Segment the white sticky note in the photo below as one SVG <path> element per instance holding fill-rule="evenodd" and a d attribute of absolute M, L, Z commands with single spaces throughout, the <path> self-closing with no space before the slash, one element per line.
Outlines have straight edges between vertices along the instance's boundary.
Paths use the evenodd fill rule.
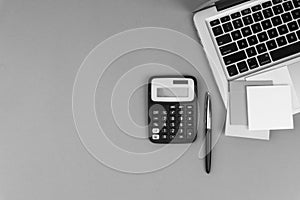
<path fill-rule="evenodd" d="M 226 136 L 237 137 L 253 139 L 268 140 L 269 140 L 269 135 L 270 135 L 268 130 L 252 131 L 249 130 L 247 125 L 231 125 L 230 122 L 230 117 L 229 110 L 228 108 L 226 117 L 225 134 Z"/>
<path fill-rule="evenodd" d="M 246 79 L 249 80 L 255 81 L 268 80 L 272 80 L 274 85 L 289 85 L 291 86 L 292 98 L 293 112 L 296 113 L 295 111 L 300 108 L 300 102 L 293 83 L 289 70 L 287 66 L 276 69 L 274 69 L 270 71 L 264 72 L 260 74 L 255 75 L 248 78 Z"/>
<path fill-rule="evenodd" d="M 289 129 L 293 129 L 293 119 L 292 106 L 291 87 L 288 85 L 276 85 L 272 86 L 247 86 L 247 92 L 248 122 L 249 130 L 266 130 Z"/>

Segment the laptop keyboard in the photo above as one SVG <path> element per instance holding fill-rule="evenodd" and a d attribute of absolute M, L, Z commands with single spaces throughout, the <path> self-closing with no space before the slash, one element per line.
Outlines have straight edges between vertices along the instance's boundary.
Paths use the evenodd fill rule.
<path fill-rule="evenodd" d="M 249 8 L 241 10 L 213 20 L 209 22 L 220 54 L 226 67 L 229 77 L 232 78 L 249 74 L 253 71 L 273 63 L 273 62 L 280 61 L 300 52 L 300 0 L 274 0 L 263 2 Z"/>

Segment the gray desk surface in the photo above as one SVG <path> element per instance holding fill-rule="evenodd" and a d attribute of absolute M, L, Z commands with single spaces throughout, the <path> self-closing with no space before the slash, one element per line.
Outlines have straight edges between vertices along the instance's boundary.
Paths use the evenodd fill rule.
<path fill-rule="evenodd" d="M 226 137 L 222 135 L 215 149 L 212 173 L 208 176 L 204 173 L 203 162 L 197 158 L 198 146 L 194 145 L 177 161 L 169 167 L 153 173 L 135 175 L 117 172 L 101 164 L 89 155 L 80 142 L 73 122 L 71 104 L 72 87 L 76 73 L 82 61 L 94 46 L 113 34 L 136 27 L 153 26 L 174 29 L 197 39 L 191 20 L 191 10 L 199 3 L 195 0 L 89 0 L 83 1 L 77 0 L 52 1 L 48 0 L 0 0 L 0 109 L 0 198 L 4 200 L 31 199 L 172 199 L 261 199 L 300 199 L 300 170 L 299 146 L 300 115 L 295 116 L 295 130 L 273 132 L 269 142 Z M 171 61 L 176 58 L 165 58 Z M 213 79 L 210 75 L 206 79 Z M 164 59 L 163 55 L 158 59 Z"/>

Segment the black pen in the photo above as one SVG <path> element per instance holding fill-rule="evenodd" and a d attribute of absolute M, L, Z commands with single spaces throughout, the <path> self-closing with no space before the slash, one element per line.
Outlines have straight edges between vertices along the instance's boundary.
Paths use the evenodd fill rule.
<path fill-rule="evenodd" d="M 211 105 L 211 98 L 209 92 L 206 92 L 205 101 L 205 143 L 206 147 L 205 166 L 206 171 L 209 175 L 211 168 L 211 164 L 212 148 L 211 150 L 212 142 L 212 124 Z"/>

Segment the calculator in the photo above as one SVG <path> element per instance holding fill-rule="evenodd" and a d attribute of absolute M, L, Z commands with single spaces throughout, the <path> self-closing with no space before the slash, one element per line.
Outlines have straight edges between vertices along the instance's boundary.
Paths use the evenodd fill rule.
<path fill-rule="evenodd" d="M 154 143 L 192 143 L 197 138 L 197 116 L 198 112 L 197 105 L 197 81 L 195 77 L 191 76 L 156 76 L 149 79 L 148 88 L 148 122 L 149 140 Z"/>

